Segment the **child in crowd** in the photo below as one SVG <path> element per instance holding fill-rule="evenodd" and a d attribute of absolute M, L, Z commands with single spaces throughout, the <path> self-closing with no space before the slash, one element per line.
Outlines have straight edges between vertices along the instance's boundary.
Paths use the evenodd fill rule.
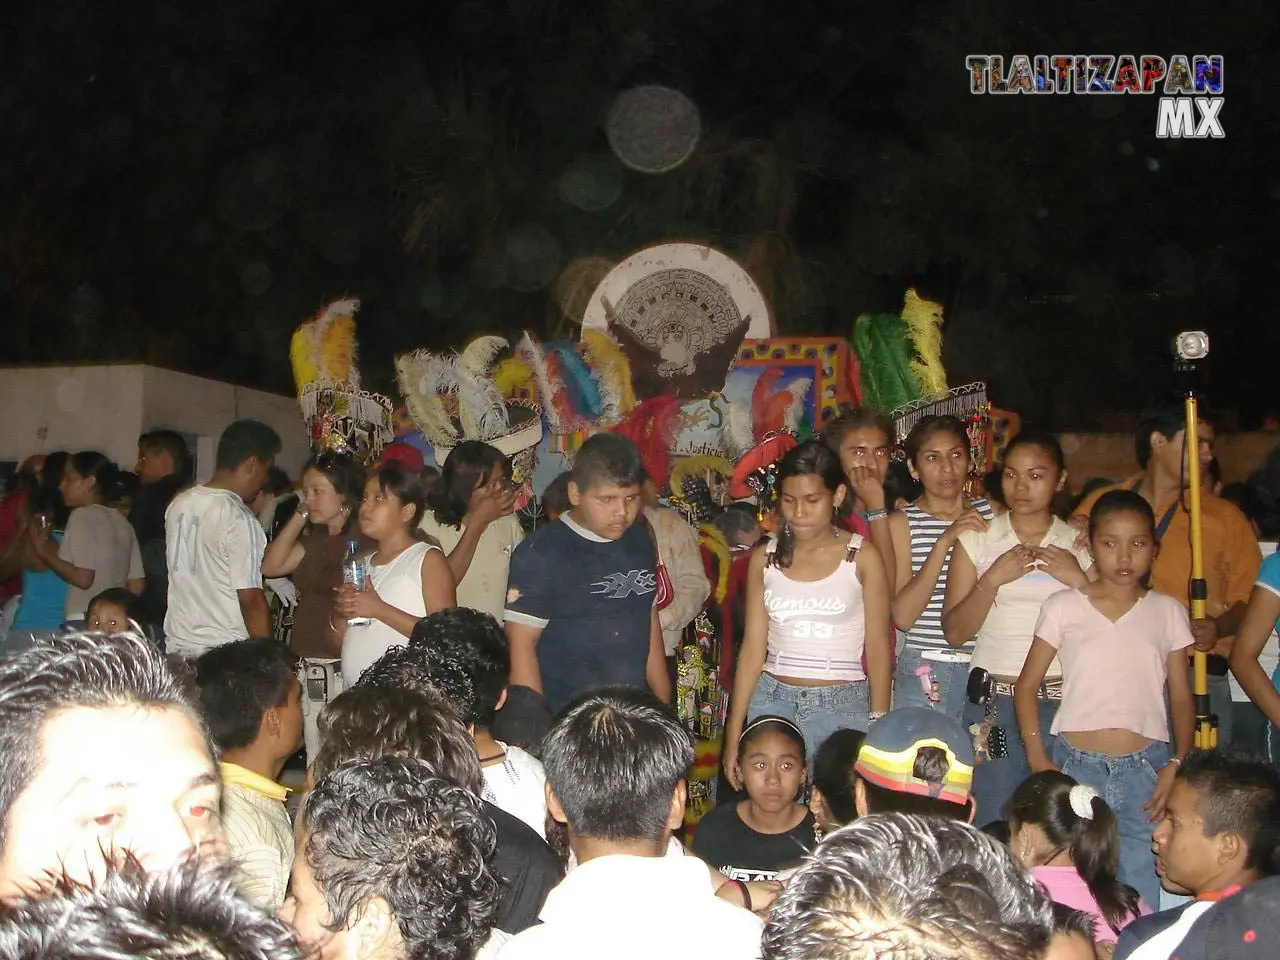
<path fill-rule="evenodd" d="M 551 718 L 584 692 L 606 685 L 649 686 L 660 699 L 670 701 L 671 689 L 657 607 L 657 553 L 643 523 L 636 522 L 642 508 L 642 463 L 639 449 L 628 439 L 613 433 L 600 433 L 589 438 L 576 455 L 568 488 L 571 509 L 521 543 L 512 554 L 504 617 L 510 653 L 512 693 L 522 687 L 541 695 L 546 715 L 527 724 L 531 740 L 545 733 Z"/>
<path fill-rule="evenodd" d="M 731 880 L 764 881 L 777 879 L 779 872 L 796 866 L 816 842 L 816 821 L 813 813 L 801 802 L 807 772 L 804 736 L 793 722 L 782 717 L 756 717 L 744 730 L 738 743 L 737 764 L 748 799 L 718 806 L 700 821 L 693 841 L 692 852 Z"/>
<path fill-rule="evenodd" d="M 1053 934 L 1044 956 L 1046 960 L 1099 960 L 1099 954 L 1094 941 L 1095 922 L 1092 915 L 1059 903 L 1053 903 L 1054 927 Z"/>
<path fill-rule="evenodd" d="M 1096 940 L 1114 942 L 1120 931 L 1133 919 L 1152 912 L 1134 888 L 1117 880 L 1115 865 L 1119 862 L 1120 836 L 1114 812 L 1093 788 L 1054 770 L 1031 775 L 1015 792 L 1009 803 L 1010 853 L 1040 881 L 1054 901 L 1097 917 L 1094 934 Z"/>
<path fill-rule="evenodd" d="M 1005 450 L 1002 490 L 1010 511 L 993 520 L 983 532 L 968 530 L 961 534 L 949 570 L 942 626 L 947 642 L 955 648 L 974 640 L 966 715 L 978 754 L 973 793 L 983 820 L 999 819 L 1005 801 L 1031 772 L 1020 738 L 1013 698 L 1014 687 L 1030 649 L 1043 602 L 1057 591 L 1087 584 L 1092 560 L 1085 546 L 1075 547 L 1076 531 L 1051 512 L 1055 494 L 1066 486 L 1067 476 L 1062 449 L 1053 435 L 1024 431 L 1015 436 Z M 1035 689 L 1041 736 L 1047 742 L 1062 693 L 1061 670 L 1056 662 L 1046 663 L 1045 680 Z M 1023 725 L 1023 738 L 1030 738 L 1034 729 Z"/>
<path fill-rule="evenodd" d="M 1136 492 L 1113 489 L 1098 499 L 1089 516 L 1089 536 L 1098 579 L 1082 588 L 1059 592 L 1044 603 L 1033 643 L 1017 685 L 1017 707 L 1028 759 L 1033 770 L 1058 769 L 1099 791 L 1113 806 L 1120 830 L 1120 877 L 1153 904 L 1158 903 L 1159 885 L 1151 852 L 1152 824 L 1161 818 L 1179 761 L 1192 747 L 1195 717 L 1184 650 L 1193 643 L 1187 612 L 1180 602 L 1143 586 L 1155 553 L 1155 519 L 1149 503 Z M 1035 696 L 1054 660 L 1060 662 L 1064 685 L 1061 707 L 1050 731 L 1057 736 L 1052 755 L 1041 738 Z"/>
<path fill-rule="evenodd" d="M 785 454 L 778 469 L 782 526 L 778 535 L 751 556 L 747 576 L 746 629 L 735 673 L 734 693 L 725 730 L 724 769 L 734 787 L 741 790 L 742 778 L 736 774 L 737 747 L 747 716 L 782 716 L 794 721 L 803 732 L 807 754 L 812 755 L 832 731 L 848 725 L 859 729 L 888 710 L 892 680 L 888 582 L 879 550 L 860 536 L 838 529 L 835 514 L 848 492 L 837 456 L 820 442 L 810 440 Z"/>
<path fill-rule="evenodd" d="M 294 853 L 294 830 L 285 802 L 288 790 L 276 782 L 286 761 L 303 745 L 303 722 L 300 682 L 296 674 L 296 659 L 287 647 L 271 638 L 230 642 L 204 653 L 194 664 L 202 714 L 220 752 L 223 793 L 220 819 L 230 855 L 237 865 L 238 887 L 244 895 L 266 910 L 277 910 L 285 899 Z"/>
<path fill-rule="evenodd" d="M 961 721 L 965 710 L 965 692 L 973 644 L 956 649 L 948 645 L 942 626 L 944 601 L 953 548 L 963 532 L 983 533 L 994 516 L 986 499 L 970 500 L 964 490 L 969 468 L 969 438 L 963 422 L 949 415 L 923 418 L 910 432 L 905 441 L 908 468 L 924 489 L 918 499 L 890 517 L 897 566 L 892 613 L 896 625 L 906 632 L 905 645 L 896 665 L 893 705 L 928 707 Z"/>
<path fill-rule="evenodd" d="M 872 724 L 857 755 L 854 767 L 855 808 L 858 818 L 885 813 L 902 813 L 972 822 L 976 814 L 972 793 L 974 774 L 974 751 L 971 739 L 960 724 L 934 711 L 917 707 L 896 709 Z"/>
<path fill-rule="evenodd" d="M 424 616 L 455 605 L 455 582 L 442 550 L 417 538 L 417 532 L 425 507 L 426 492 L 420 477 L 393 465 L 382 467 L 366 481 L 360 513 L 360 531 L 378 545 L 369 560 L 369 577 L 362 591 L 347 583 L 339 589 L 335 606 L 335 619 L 369 618 L 372 623 L 347 626 L 342 645 L 342 674 L 344 686 L 353 686 L 364 669 L 376 661 L 389 647 L 406 644 L 415 624 Z"/>
<path fill-rule="evenodd" d="M 815 818 L 818 837 L 823 836 L 852 821 L 857 816 L 855 802 L 853 769 L 865 737 L 865 732 L 846 728 L 837 730 L 821 744 L 813 761 L 813 780 L 810 791 L 809 806 Z"/>
<path fill-rule="evenodd" d="M 140 598 L 127 589 L 116 587 L 101 591 L 90 601 L 86 615 L 87 627 L 91 630 L 109 633 L 118 633 L 139 629 L 136 625 L 140 620 Z"/>

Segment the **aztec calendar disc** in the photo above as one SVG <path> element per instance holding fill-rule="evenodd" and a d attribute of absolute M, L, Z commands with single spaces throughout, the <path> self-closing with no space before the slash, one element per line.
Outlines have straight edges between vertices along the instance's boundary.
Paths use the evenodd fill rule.
<path fill-rule="evenodd" d="M 731 258 L 709 247 L 687 244 L 663 244 L 640 250 L 612 269 L 593 293 L 583 319 L 584 328 L 607 329 L 610 318 L 630 329 L 638 339 L 655 350 L 678 343 L 692 356 L 726 340 L 743 319 L 750 317 L 749 338 L 767 338 L 770 334 L 769 311 L 761 292 L 746 271 Z"/>

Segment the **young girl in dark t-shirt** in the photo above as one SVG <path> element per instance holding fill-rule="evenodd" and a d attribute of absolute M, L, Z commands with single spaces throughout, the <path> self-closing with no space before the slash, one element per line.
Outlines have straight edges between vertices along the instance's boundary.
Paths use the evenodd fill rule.
<path fill-rule="evenodd" d="M 691 848 L 694 854 L 733 880 L 760 881 L 775 880 L 779 872 L 794 867 L 815 844 L 814 816 L 800 800 L 805 781 L 806 757 L 803 734 L 795 724 L 785 718 L 764 716 L 747 723 L 739 740 L 738 759 L 739 774 L 747 792 L 746 800 L 718 806 L 699 822 Z"/>

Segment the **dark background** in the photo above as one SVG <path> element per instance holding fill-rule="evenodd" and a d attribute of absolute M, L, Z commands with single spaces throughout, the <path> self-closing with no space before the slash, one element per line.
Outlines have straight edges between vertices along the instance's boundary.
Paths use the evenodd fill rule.
<path fill-rule="evenodd" d="M 946 359 L 952 383 L 988 378 L 996 402 L 1050 428 L 1113 428 L 1170 376 L 1169 342 L 1177 329 L 1207 327 L 1215 338 L 1208 373 L 1215 402 L 1248 428 L 1276 406 L 1273 367 L 1280 342 L 1272 285 L 1278 258 L 1271 222 L 1280 200 L 1274 148 L 1276 15 L 1267 0 L 1222 3 L 768 2 L 757 0 L 477 0 L 454 2 L 43 0 L 0 25 L 0 362 L 141 360 L 289 393 L 288 341 L 294 326 L 326 301 L 350 293 L 364 298 L 359 327 L 366 382 L 388 390 L 396 350 L 450 346 L 486 330 L 567 336 L 604 264 L 653 241 L 711 241 L 744 262 L 766 291 L 783 333 L 849 334 L 858 314 L 897 309 L 908 284 L 947 304 Z M 969 53 L 1223 54 L 1225 140 L 1156 141 L 1157 97 L 970 97 L 964 60 Z M 655 176 L 629 171 L 611 156 L 603 122 L 617 93 L 639 83 L 663 83 L 685 92 L 701 110 L 702 136 L 696 153 L 676 172 Z"/>

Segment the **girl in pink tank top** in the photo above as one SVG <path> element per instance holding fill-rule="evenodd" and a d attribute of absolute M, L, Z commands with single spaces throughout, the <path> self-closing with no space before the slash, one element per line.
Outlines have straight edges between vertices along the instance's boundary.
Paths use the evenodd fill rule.
<path fill-rule="evenodd" d="M 809 441 L 793 449 L 781 461 L 778 472 L 781 520 L 780 533 L 753 553 L 747 575 L 745 632 L 736 668 L 734 691 L 725 732 L 724 768 L 732 783 L 740 789 L 741 775 L 735 770 L 739 734 L 750 718 L 763 715 L 782 716 L 796 723 L 804 735 L 808 755 L 813 757 L 826 737 L 842 728 L 865 730 L 870 719 L 888 710 L 891 691 L 890 601 L 884 565 L 876 546 L 836 526 L 836 511 L 848 492 L 837 455 L 819 441 Z"/>

